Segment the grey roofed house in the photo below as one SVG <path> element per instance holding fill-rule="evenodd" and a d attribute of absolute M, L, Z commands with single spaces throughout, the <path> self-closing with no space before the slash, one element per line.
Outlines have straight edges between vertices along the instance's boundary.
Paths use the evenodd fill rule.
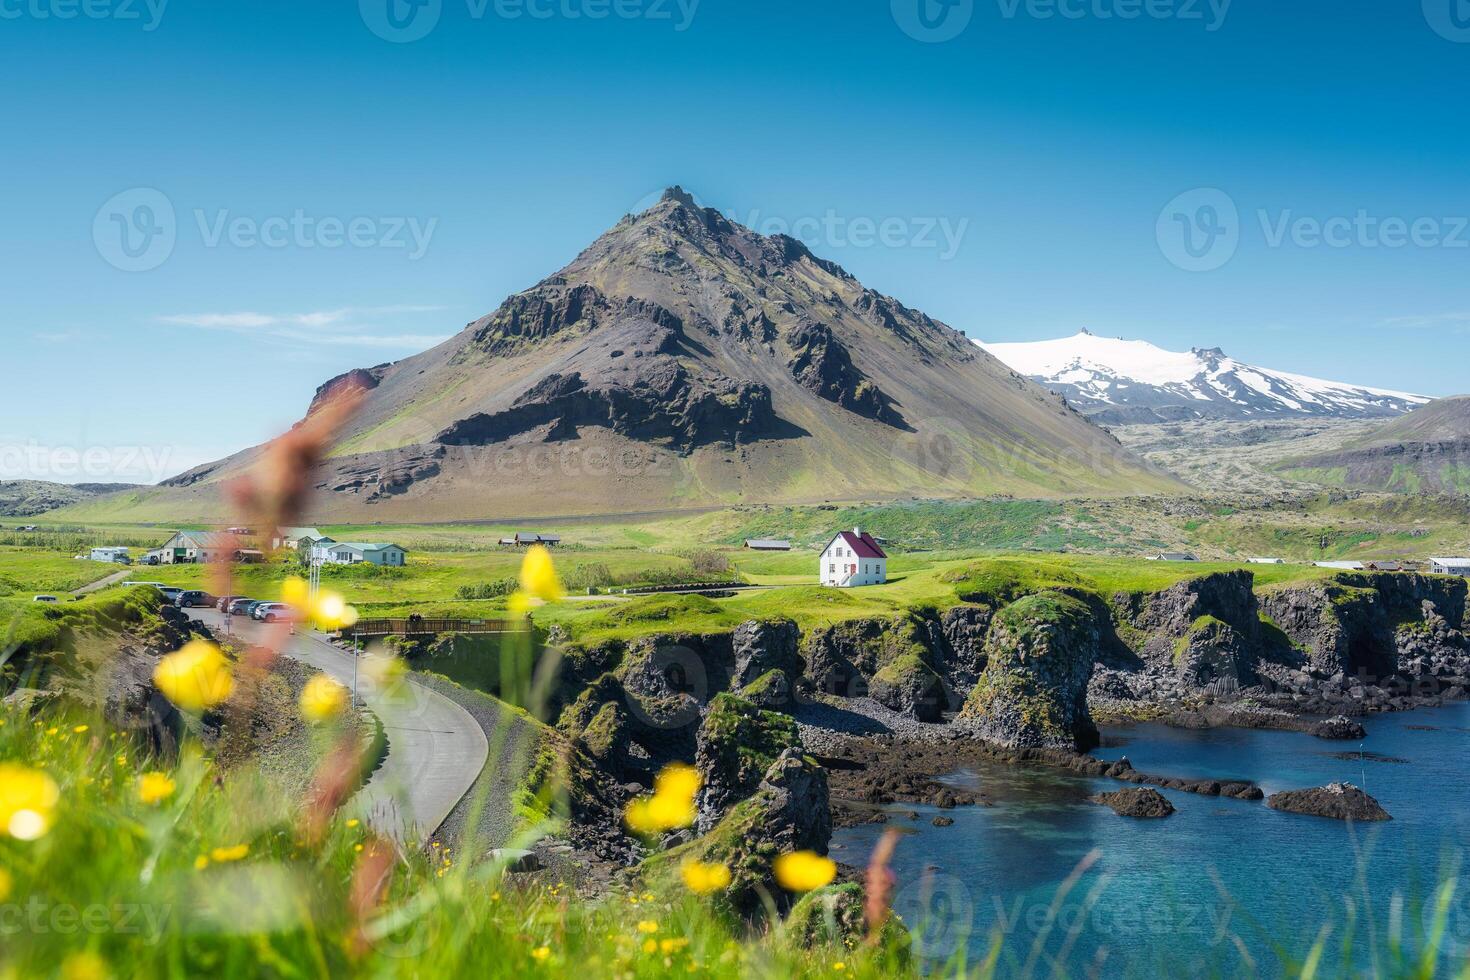
<path fill-rule="evenodd" d="M 778 539 L 760 539 L 745 539 L 744 548 L 755 550 L 776 551 L 790 551 L 792 546 L 790 541 Z"/>
<path fill-rule="evenodd" d="M 1470 578 L 1470 558 L 1464 557 L 1432 557 L 1430 561 L 1430 571 L 1434 574 L 1456 575 Z"/>
<path fill-rule="evenodd" d="M 553 546 L 559 544 L 562 540 L 560 536 L 544 534 L 533 532 L 519 532 L 508 542 L 504 538 L 501 543 L 512 543 L 519 546 L 528 546 L 538 544 Z"/>
<path fill-rule="evenodd" d="M 1197 562 L 1199 559 L 1194 554 L 1185 552 L 1163 552 L 1151 557 L 1147 560 L 1155 561 L 1176 562 Z"/>

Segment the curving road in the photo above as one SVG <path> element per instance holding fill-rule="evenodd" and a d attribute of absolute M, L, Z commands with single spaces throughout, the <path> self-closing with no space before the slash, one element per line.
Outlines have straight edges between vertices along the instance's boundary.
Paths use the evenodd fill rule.
<path fill-rule="evenodd" d="M 476 719 L 454 701 L 414 681 L 411 675 L 388 687 L 379 687 L 363 676 L 358 676 L 358 699 L 376 714 L 386 731 L 388 746 L 387 758 L 353 800 L 352 807 L 377 831 L 402 842 L 420 842 L 436 831 L 478 778 L 488 756 L 488 740 Z M 322 671 L 351 688 L 354 671 L 354 656 L 327 643 L 322 634 L 303 630 L 285 640 L 281 653 Z M 250 642 L 264 640 L 266 631 L 284 629 L 232 616 L 231 631 Z M 216 611 L 192 609 L 190 616 L 223 633 L 225 617 Z"/>

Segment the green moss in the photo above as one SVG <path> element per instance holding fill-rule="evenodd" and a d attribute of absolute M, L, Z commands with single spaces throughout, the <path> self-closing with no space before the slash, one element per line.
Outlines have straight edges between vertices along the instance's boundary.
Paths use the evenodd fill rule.
<path fill-rule="evenodd" d="M 701 727 L 700 737 L 705 751 L 717 759 L 717 767 L 724 771 L 738 773 L 742 789 L 752 789 L 781 753 L 788 748 L 801 746 L 799 730 L 794 719 L 782 713 L 764 710 L 747 700 L 723 691 L 713 699 Z"/>

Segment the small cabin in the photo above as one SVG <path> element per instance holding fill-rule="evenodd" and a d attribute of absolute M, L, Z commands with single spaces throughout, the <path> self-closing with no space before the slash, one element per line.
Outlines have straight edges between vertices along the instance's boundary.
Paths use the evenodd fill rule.
<path fill-rule="evenodd" d="M 1439 557 L 1430 559 L 1430 570 L 1431 574 L 1452 575 L 1470 578 L 1470 558 Z"/>
<path fill-rule="evenodd" d="M 1163 552 L 1149 557 L 1148 560 L 1152 561 L 1171 562 L 1199 562 L 1198 557 L 1192 553 L 1182 552 Z"/>
<path fill-rule="evenodd" d="M 834 535 L 823 550 L 819 562 L 819 581 L 823 586 L 838 587 L 854 587 L 883 584 L 887 581 L 887 555 L 872 535 L 855 526 L 851 531 L 841 531 Z"/>
<path fill-rule="evenodd" d="M 744 546 L 747 550 L 766 551 L 790 551 L 792 546 L 790 541 L 778 539 L 745 539 Z"/>

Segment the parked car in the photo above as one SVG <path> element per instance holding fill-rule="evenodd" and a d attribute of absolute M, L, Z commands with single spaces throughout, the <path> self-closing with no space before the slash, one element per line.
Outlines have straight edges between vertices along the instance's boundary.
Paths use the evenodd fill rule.
<path fill-rule="evenodd" d="M 52 595 L 36 595 L 32 601 L 44 603 L 56 603 L 59 601 L 57 597 Z"/>
<path fill-rule="evenodd" d="M 158 590 L 163 595 L 166 602 L 171 603 L 176 603 L 177 599 L 185 590 L 177 587 L 163 586 L 159 586 Z"/>
<path fill-rule="evenodd" d="M 263 622 L 291 621 L 298 618 L 296 610 L 287 604 L 278 602 L 262 602 L 255 607 L 251 614 L 253 619 Z"/>
<path fill-rule="evenodd" d="M 231 615 L 238 615 L 249 616 L 255 605 L 260 604 L 260 600 L 254 600 L 243 596 L 232 601 L 227 608 L 227 612 Z"/>
<path fill-rule="evenodd" d="M 235 602 L 247 598 L 243 596 L 233 595 L 220 596 L 215 602 L 214 606 L 216 610 L 222 613 L 226 612 L 230 606 Z"/>
<path fill-rule="evenodd" d="M 216 597 L 206 592 L 197 590 L 182 591 L 175 601 L 176 605 L 181 608 L 204 607 L 210 607 L 214 605 Z"/>

